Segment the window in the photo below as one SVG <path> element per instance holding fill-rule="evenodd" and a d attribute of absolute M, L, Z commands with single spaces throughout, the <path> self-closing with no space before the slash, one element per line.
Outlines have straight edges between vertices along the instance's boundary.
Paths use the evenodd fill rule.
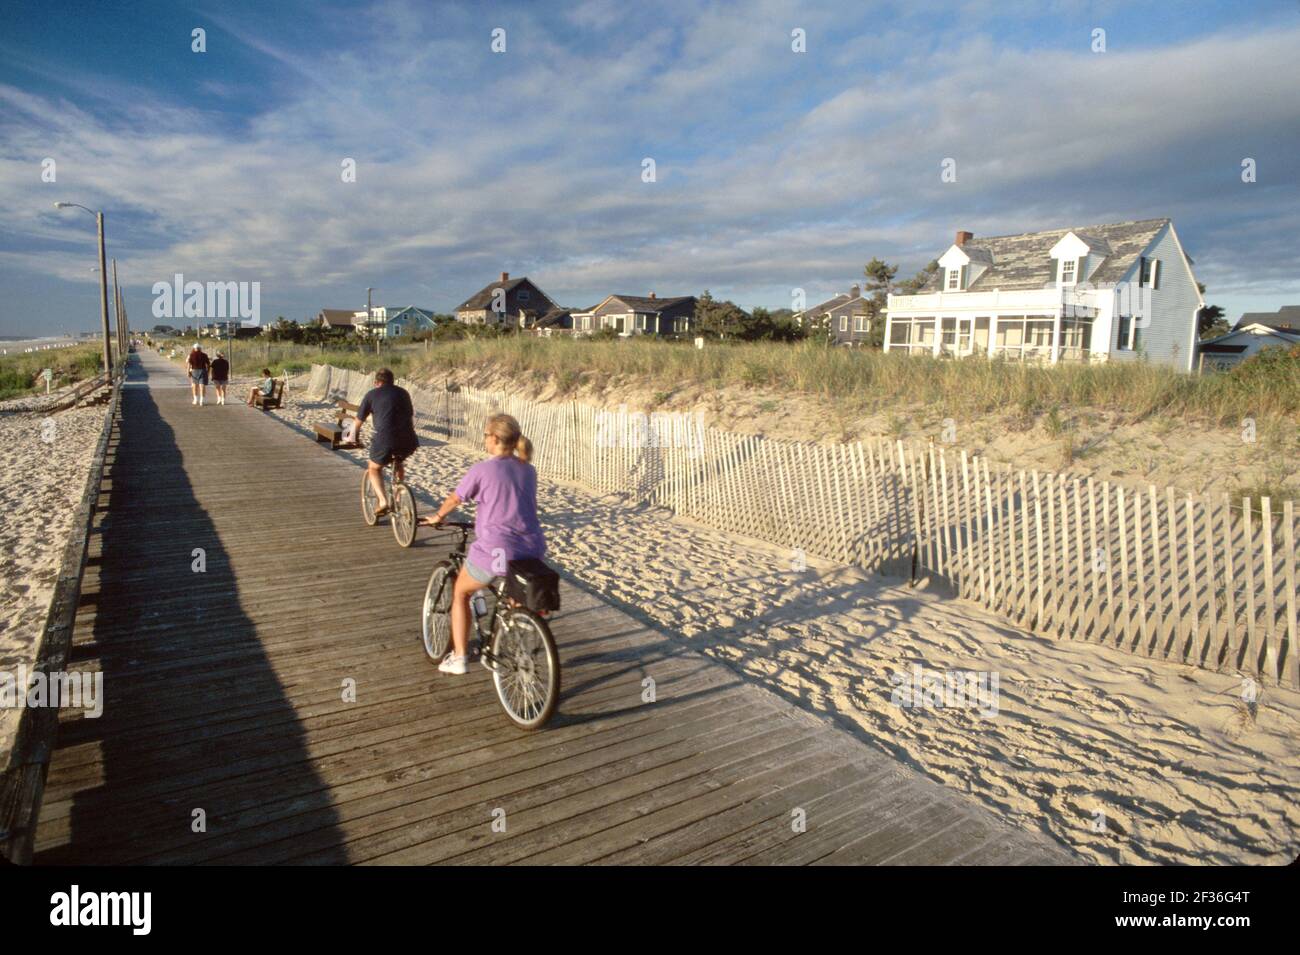
<path fill-rule="evenodd" d="M 1072 285 L 1076 284 L 1076 278 L 1077 260 L 1073 259 L 1063 259 L 1061 262 L 1061 285 Z"/>
<path fill-rule="evenodd" d="M 868 319 L 867 316 L 860 315 L 856 317 L 855 330 L 858 333 L 866 333 L 869 329 Z"/>
<path fill-rule="evenodd" d="M 960 290 L 961 286 L 961 269 L 949 269 L 947 272 L 946 290 Z"/>
<path fill-rule="evenodd" d="M 1131 346 L 1132 324 L 1132 320 L 1131 316 L 1121 315 L 1118 321 L 1117 349 L 1122 350 L 1130 350 Z"/>
<path fill-rule="evenodd" d="M 847 315 L 841 316 L 840 323 L 840 332 L 847 332 L 848 330 L 849 317 Z"/>
<path fill-rule="evenodd" d="M 1054 324 L 1054 319 L 1039 316 L 997 318 L 993 355 L 1002 355 L 1011 359 L 1046 359 L 1050 358 Z"/>
<path fill-rule="evenodd" d="M 517 293 L 517 297 L 518 301 L 523 302 L 529 301 L 530 294 L 527 289 L 520 289 Z"/>
<path fill-rule="evenodd" d="M 1159 260 L 1143 256 L 1140 261 L 1139 287 L 1159 288 Z"/>

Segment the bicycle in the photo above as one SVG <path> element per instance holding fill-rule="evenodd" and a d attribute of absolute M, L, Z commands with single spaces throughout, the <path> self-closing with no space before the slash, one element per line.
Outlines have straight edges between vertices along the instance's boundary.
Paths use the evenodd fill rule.
<path fill-rule="evenodd" d="M 396 542 L 403 547 L 410 547 L 416 537 L 417 511 L 414 495 L 404 481 L 394 480 L 386 464 L 382 470 L 388 494 L 389 506 L 388 514 Z M 361 505 L 363 519 L 368 526 L 374 526 L 378 523 L 377 506 L 377 496 L 369 479 L 369 473 L 362 474 Z"/>
<path fill-rule="evenodd" d="M 560 667 L 556 643 L 544 617 L 508 598 L 505 577 L 496 575 L 485 589 L 493 596 L 490 612 L 478 612 L 474 605 L 482 590 L 471 599 L 471 616 L 480 651 L 481 662 L 492 672 L 495 690 L 508 718 L 519 728 L 532 731 L 546 724 L 556 710 L 560 693 Z M 460 538 L 450 555 L 435 566 L 427 586 L 422 611 L 422 632 L 424 647 L 430 659 L 440 662 L 448 650 L 451 636 L 450 613 L 454 583 L 466 561 L 466 550 L 471 523 L 445 520 L 439 527 L 460 531 Z"/>

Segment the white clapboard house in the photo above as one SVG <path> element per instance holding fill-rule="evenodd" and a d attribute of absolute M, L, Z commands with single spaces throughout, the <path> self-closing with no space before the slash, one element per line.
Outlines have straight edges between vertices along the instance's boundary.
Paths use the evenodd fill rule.
<path fill-rule="evenodd" d="M 1203 370 L 1226 370 L 1264 349 L 1271 347 L 1293 347 L 1300 344 L 1300 306 L 1284 306 L 1275 313 L 1245 313 L 1229 333 L 1200 342 L 1200 365 Z"/>
<path fill-rule="evenodd" d="M 940 268 L 918 294 L 887 296 L 885 350 L 941 356 L 985 355 L 989 357 L 1050 362 L 1148 359 L 1191 371 L 1196 354 L 1197 313 L 1204 303 L 1191 267 L 1170 219 L 1165 218 L 984 238 L 962 231 L 938 260 Z"/>

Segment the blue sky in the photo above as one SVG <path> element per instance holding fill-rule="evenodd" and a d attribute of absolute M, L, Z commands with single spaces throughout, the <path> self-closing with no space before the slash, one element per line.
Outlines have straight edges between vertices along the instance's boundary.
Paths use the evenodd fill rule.
<path fill-rule="evenodd" d="M 1231 315 L 1300 302 L 1292 245 L 1300 229 L 1299 3 L 1163 3 L 1007 2 L 629 4 L 596 0 L 571 4 L 295 3 L 8 3 L 0 52 L 0 334 L 49 333 L 98 321 L 93 220 L 52 206 L 61 199 L 107 210 L 110 255 L 116 255 L 134 325 L 151 325 L 152 284 L 182 271 L 188 280 L 260 282 L 262 317 L 306 318 L 322 307 L 363 307 L 367 285 L 381 302 L 448 310 L 503 271 L 532 277 L 560 303 L 587 307 L 609 293 L 718 294 L 748 306 L 789 307 L 794 287 L 815 301 L 854 283 L 872 255 L 897 263 L 906 276 L 943 251 L 958 228 L 985 235 L 1170 215 L 1213 301 Z M 1242 158 L 1256 159 L 1258 182 L 1241 182 Z M 940 182 L 940 162 L 956 159 L 957 182 Z M 191 52 L 191 30 L 206 29 L 206 53 Z M 791 51 L 792 29 L 806 31 L 807 53 Z M 657 182 L 642 182 L 643 158 L 655 159 Z M 493 29 L 506 30 L 506 52 L 491 52 Z M 356 182 L 342 182 L 341 162 L 356 160 Z M 1095 28 L 1106 30 L 1106 52 L 1091 51 Z M 55 160 L 56 182 L 41 181 L 44 159 Z"/>

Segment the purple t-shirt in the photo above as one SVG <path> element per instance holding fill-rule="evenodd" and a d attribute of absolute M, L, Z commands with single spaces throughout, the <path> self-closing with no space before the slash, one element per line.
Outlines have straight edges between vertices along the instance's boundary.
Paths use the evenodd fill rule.
<path fill-rule="evenodd" d="M 461 499 L 476 502 L 475 539 L 470 547 L 468 556 L 475 565 L 494 574 L 505 574 L 505 561 L 521 558 L 542 558 L 547 550 L 536 512 L 537 475 L 533 466 L 511 455 L 491 457 L 472 466 L 454 491 Z"/>

